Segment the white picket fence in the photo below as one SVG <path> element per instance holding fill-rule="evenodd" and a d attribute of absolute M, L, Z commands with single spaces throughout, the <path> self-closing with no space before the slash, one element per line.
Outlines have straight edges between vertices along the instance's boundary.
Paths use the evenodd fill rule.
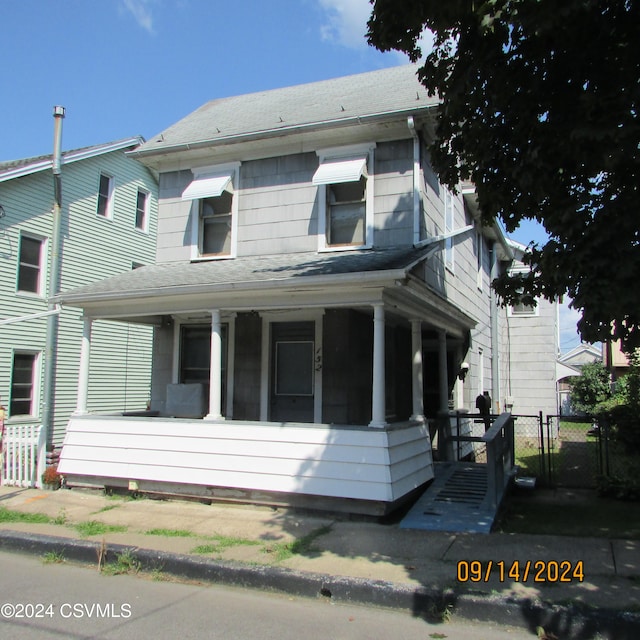
<path fill-rule="evenodd" d="M 46 444 L 44 440 L 44 430 L 40 424 L 5 424 L 2 430 L 1 469 L 0 484 L 5 485 L 24 487 L 42 487 L 42 477 L 46 464 Z"/>

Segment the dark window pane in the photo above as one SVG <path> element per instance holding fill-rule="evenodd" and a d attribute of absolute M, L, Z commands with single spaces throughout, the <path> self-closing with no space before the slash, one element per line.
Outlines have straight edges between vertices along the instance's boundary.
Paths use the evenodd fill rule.
<path fill-rule="evenodd" d="M 100 178 L 97 211 L 98 215 L 106 217 L 109 213 L 108 208 L 111 188 L 111 178 L 102 174 Z"/>
<path fill-rule="evenodd" d="M 18 281 L 18 290 L 28 292 L 39 293 L 39 270 L 30 266 L 20 265 Z"/>
<path fill-rule="evenodd" d="M 147 200 L 148 194 L 139 190 L 137 195 L 136 210 L 136 228 L 140 229 L 144 229 L 146 221 L 146 212 Z"/>
<path fill-rule="evenodd" d="M 41 241 L 36 239 L 30 238 L 23 236 L 20 243 L 20 263 L 36 266 L 40 266 L 41 245 Z"/>
<path fill-rule="evenodd" d="M 276 347 L 276 395 L 313 395 L 313 342 L 277 342 Z"/>
<path fill-rule="evenodd" d="M 34 375 L 36 356 L 32 354 L 14 354 L 11 388 L 11 392 L 9 412 L 10 416 L 21 415 L 33 415 L 33 397 Z"/>

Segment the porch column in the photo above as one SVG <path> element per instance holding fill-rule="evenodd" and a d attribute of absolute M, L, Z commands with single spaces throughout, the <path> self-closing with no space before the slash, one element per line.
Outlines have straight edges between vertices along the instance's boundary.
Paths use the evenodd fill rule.
<path fill-rule="evenodd" d="M 382 304 L 378 304 L 373 306 L 374 312 L 373 360 L 372 410 L 372 419 L 368 426 L 376 428 L 383 428 L 387 425 L 386 420 L 385 385 L 385 324 L 384 309 Z"/>
<path fill-rule="evenodd" d="M 83 331 L 81 345 L 78 380 L 77 401 L 75 415 L 83 415 L 87 413 L 88 388 L 89 384 L 89 371 L 91 344 L 92 319 L 87 317 L 83 317 Z"/>
<path fill-rule="evenodd" d="M 449 408 L 448 377 L 447 354 L 447 343 L 446 332 L 442 331 L 438 333 L 439 359 L 439 386 L 440 404 L 439 408 L 441 412 L 448 412 Z"/>
<path fill-rule="evenodd" d="M 210 376 L 209 413 L 205 418 L 211 420 L 219 420 L 224 419 L 221 412 L 222 366 L 222 332 L 220 316 L 220 311 L 216 309 L 211 311 L 211 343 Z"/>
<path fill-rule="evenodd" d="M 412 389 L 413 411 L 410 420 L 414 422 L 421 423 L 425 422 L 424 410 L 423 385 L 423 372 L 422 343 L 421 320 L 411 320 L 412 350 L 413 355 L 412 360 Z"/>

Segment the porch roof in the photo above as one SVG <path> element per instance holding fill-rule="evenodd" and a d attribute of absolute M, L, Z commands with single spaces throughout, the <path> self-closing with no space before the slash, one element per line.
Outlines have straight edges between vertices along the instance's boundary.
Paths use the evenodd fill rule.
<path fill-rule="evenodd" d="M 415 278 L 409 287 L 396 287 L 401 281 L 405 285 L 412 269 L 428 257 L 431 248 L 404 247 L 321 253 L 310 252 L 244 257 L 188 263 L 159 264 L 143 267 L 59 294 L 54 301 L 65 305 L 83 308 L 86 314 L 93 317 L 132 319 L 136 317 L 141 321 L 153 321 L 151 316 L 218 307 L 232 309 L 257 309 L 281 306 L 301 306 L 360 305 L 383 301 L 383 291 L 393 291 L 394 297 L 401 294 L 394 289 L 411 289 L 413 300 L 416 296 Z M 475 321 L 425 286 L 420 286 L 421 307 L 427 306 L 443 318 L 450 318 L 458 328 L 475 326 Z"/>

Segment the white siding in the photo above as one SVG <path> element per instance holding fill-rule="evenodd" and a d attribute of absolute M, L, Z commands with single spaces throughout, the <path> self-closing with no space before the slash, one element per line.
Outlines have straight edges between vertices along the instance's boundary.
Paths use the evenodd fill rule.
<path fill-rule="evenodd" d="M 62 166 L 62 247 L 61 290 L 66 290 L 132 269 L 132 263 L 151 264 L 155 261 L 155 237 L 157 230 L 157 184 L 149 171 L 138 162 L 125 156 L 123 151 L 114 151 Z M 52 231 L 53 190 L 51 171 L 42 172 L 0 183 L 0 198 L 6 214 L 0 222 L 0 319 L 23 316 L 48 310 L 46 295 L 36 296 L 15 292 L 20 231 L 50 239 Z M 106 411 L 132 407 L 143 408 L 148 400 L 151 356 L 151 329 L 112 326 L 110 330 L 96 326 L 92 363 L 93 371 L 102 371 L 107 380 L 92 380 L 89 392 L 89 405 Z M 78 364 L 82 324 L 79 310 L 64 308 L 59 317 L 59 342 L 56 367 L 52 441 L 60 445 L 69 416 L 76 406 Z M 45 352 L 47 318 L 0 326 L 0 405 L 9 404 L 11 359 L 13 349 Z M 108 220 L 96 215 L 99 176 L 101 171 L 114 177 L 114 202 L 113 219 Z M 150 192 L 148 234 L 134 229 L 138 187 Z M 44 281 L 48 283 L 48 268 L 50 244 L 47 240 Z M 127 362 L 134 363 L 132 371 L 125 375 L 123 367 Z M 38 417 L 42 416 L 42 392 L 38 400 Z M 122 380 L 128 381 L 124 394 Z"/>
<path fill-rule="evenodd" d="M 84 416 L 72 418 L 69 424 L 59 470 L 73 481 L 73 475 L 210 486 L 392 502 L 433 478 L 430 443 L 426 427 L 414 426 L 390 430 L 331 428 L 325 425 L 289 425 L 235 421 L 233 425 L 184 420 Z"/>

